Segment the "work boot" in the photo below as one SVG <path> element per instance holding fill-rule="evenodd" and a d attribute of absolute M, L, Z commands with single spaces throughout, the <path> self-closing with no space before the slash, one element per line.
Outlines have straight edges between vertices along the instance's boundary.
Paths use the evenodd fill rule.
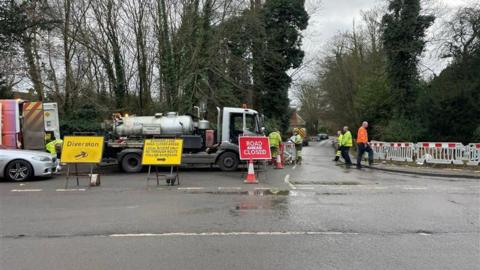
<path fill-rule="evenodd" d="M 332 160 L 336 162 L 339 161 L 339 156 L 337 156 Z"/>

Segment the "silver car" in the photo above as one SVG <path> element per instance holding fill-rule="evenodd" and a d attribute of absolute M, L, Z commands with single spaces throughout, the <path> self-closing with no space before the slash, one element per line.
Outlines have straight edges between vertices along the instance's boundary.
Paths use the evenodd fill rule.
<path fill-rule="evenodd" d="M 58 163 L 57 158 L 46 152 L 16 149 L 7 149 L 4 147 L 0 146 L 0 177 L 12 181 L 22 181 L 27 180 L 34 176 L 52 176 L 56 171 Z"/>

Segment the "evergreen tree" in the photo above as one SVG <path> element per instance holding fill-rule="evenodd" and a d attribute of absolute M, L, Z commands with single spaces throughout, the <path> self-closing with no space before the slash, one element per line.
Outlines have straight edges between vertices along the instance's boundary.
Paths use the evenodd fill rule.
<path fill-rule="evenodd" d="M 304 0 L 267 0 L 263 9 L 263 15 L 265 27 L 266 39 L 266 45 L 262 61 L 262 67 L 263 75 L 261 83 L 262 87 L 261 98 L 262 110 L 267 117 L 281 123 L 280 127 L 284 132 L 288 129 L 290 116 L 288 92 L 291 82 L 291 77 L 286 73 L 290 69 L 299 67 L 303 61 L 304 53 L 301 49 L 301 36 L 300 31 L 306 29 L 309 18 L 304 6 Z"/>
<path fill-rule="evenodd" d="M 396 103 L 395 112 L 397 118 L 403 118 L 410 114 L 414 107 L 416 97 L 415 90 L 418 79 L 418 73 L 417 66 L 420 54 L 424 51 L 425 43 L 425 34 L 428 27 L 433 23 L 435 18 L 432 16 L 420 15 L 421 9 L 420 0 L 390 0 L 388 8 L 389 12 L 383 16 L 383 22 L 384 28 L 382 37 L 387 59 L 387 71 Z"/>

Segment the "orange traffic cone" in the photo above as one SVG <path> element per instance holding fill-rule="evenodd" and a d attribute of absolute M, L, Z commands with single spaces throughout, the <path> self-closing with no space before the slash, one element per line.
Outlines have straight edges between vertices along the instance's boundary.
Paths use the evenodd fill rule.
<path fill-rule="evenodd" d="M 277 152 L 276 164 L 275 169 L 283 169 L 284 167 L 284 165 L 282 161 L 281 155 L 278 153 Z"/>
<path fill-rule="evenodd" d="M 244 183 L 251 184 L 256 184 L 259 182 L 256 179 L 256 177 L 254 171 L 254 167 L 253 162 L 250 158 L 248 166 L 248 173 L 246 178 L 244 182 Z"/>

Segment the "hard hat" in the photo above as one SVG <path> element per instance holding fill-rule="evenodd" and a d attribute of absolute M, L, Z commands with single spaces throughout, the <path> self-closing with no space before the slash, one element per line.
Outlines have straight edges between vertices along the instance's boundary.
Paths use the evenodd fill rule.
<path fill-rule="evenodd" d="M 293 132 L 294 131 L 295 132 L 299 132 L 299 129 L 298 128 L 294 128 Z"/>

